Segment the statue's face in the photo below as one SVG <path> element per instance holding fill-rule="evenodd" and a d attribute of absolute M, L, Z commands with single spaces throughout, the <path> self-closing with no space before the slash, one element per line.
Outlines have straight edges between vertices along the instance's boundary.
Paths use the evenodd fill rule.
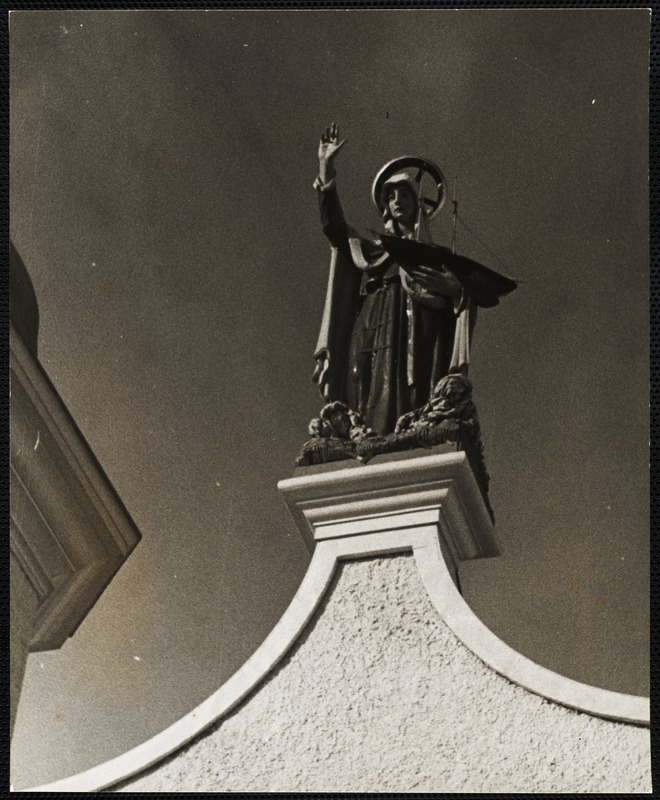
<path fill-rule="evenodd" d="M 411 224 L 415 221 L 416 207 L 416 199 L 414 194 L 410 187 L 406 184 L 397 184 L 387 188 L 387 203 L 390 214 L 395 221 L 405 224 Z"/>

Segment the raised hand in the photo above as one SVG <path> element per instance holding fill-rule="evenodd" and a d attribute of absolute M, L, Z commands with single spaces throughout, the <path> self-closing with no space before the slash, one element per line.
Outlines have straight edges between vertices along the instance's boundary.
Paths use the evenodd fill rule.
<path fill-rule="evenodd" d="M 318 154 L 320 161 L 330 165 L 347 140 L 339 141 L 339 132 L 337 124 L 333 122 L 321 135 Z"/>

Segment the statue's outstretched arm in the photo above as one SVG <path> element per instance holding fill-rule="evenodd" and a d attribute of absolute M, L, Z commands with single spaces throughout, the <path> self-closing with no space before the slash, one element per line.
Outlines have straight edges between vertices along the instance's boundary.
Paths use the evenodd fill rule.
<path fill-rule="evenodd" d="M 319 160 L 319 176 L 322 183 L 327 184 L 336 177 L 335 162 L 335 158 L 347 140 L 339 141 L 339 133 L 338 126 L 333 122 L 321 135 L 318 152 Z"/>
<path fill-rule="evenodd" d="M 322 229 L 332 246 L 343 249 L 348 247 L 348 236 L 346 224 L 335 184 L 336 172 L 334 161 L 341 147 L 345 144 L 346 140 L 339 142 L 338 126 L 334 123 L 322 133 L 318 151 L 319 159 L 319 175 L 314 185 L 318 192 Z"/>

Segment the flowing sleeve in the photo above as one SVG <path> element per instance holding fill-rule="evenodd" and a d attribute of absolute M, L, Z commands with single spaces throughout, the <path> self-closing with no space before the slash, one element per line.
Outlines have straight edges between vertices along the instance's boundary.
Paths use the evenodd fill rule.
<path fill-rule="evenodd" d="M 336 185 L 335 178 L 324 184 L 318 176 L 314 183 L 314 187 L 317 191 L 322 229 L 331 246 L 347 252 L 349 248 L 349 238 L 348 227 L 345 221 Z"/>
<path fill-rule="evenodd" d="M 316 365 L 312 378 L 326 402 L 338 400 L 346 402 L 346 373 L 351 332 L 357 312 L 361 275 L 352 258 L 348 227 L 345 222 L 334 179 L 324 185 L 318 177 L 314 184 L 318 196 L 322 228 L 331 246 L 331 257 L 325 303 L 318 340 L 314 354 Z"/>

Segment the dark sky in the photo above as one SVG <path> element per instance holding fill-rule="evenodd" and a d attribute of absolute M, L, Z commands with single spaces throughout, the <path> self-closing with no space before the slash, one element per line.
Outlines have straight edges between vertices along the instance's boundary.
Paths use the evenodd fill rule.
<path fill-rule="evenodd" d="M 142 542 L 72 639 L 59 651 L 30 655 L 14 738 L 14 785 L 18 788 L 65 776 L 105 760 L 157 733 L 199 703 L 239 668 L 279 619 L 300 582 L 310 558 L 276 491 L 276 481 L 290 475 L 309 420 L 321 406 L 310 378 L 330 252 L 319 228 L 314 191 L 318 134 L 335 119 L 349 141 L 339 157 L 339 184 L 347 218 L 363 230 L 380 225 L 368 190 L 382 163 L 402 153 L 428 156 L 458 180 L 459 211 L 470 229 L 458 228 L 458 250 L 521 280 L 520 289 L 478 320 L 471 368 L 504 557 L 463 565 L 464 595 L 477 614 L 506 642 L 537 662 L 572 678 L 617 691 L 648 692 L 648 358 L 647 93 L 649 13 L 642 11 L 148 11 L 23 12 L 11 14 L 12 237 L 32 277 L 40 308 L 40 360 L 143 534 Z M 447 245 L 452 232 L 447 208 L 433 227 L 436 240 Z"/>

